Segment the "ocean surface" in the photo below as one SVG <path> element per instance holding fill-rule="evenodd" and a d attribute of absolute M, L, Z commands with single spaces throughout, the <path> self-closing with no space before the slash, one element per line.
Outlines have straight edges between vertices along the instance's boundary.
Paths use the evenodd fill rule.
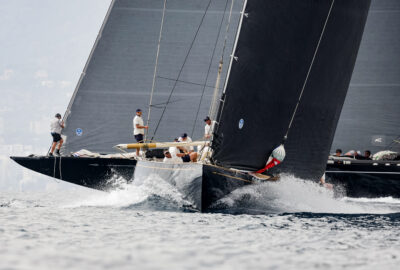
<path fill-rule="evenodd" d="M 392 198 L 354 199 L 343 197 L 313 183 L 285 175 L 279 182 L 248 186 L 222 199 L 218 204 L 227 207 L 211 213 L 199 213 L 192 210 L 178 192 L 166 183 L 147 178 L 142 186 L 128 185 L 109 192 L 95 191 L 78 187 L 74 189 L 39 192 L 0 192 L 0 269 L 301 269 L 400 269 L 400 200 Z"/>

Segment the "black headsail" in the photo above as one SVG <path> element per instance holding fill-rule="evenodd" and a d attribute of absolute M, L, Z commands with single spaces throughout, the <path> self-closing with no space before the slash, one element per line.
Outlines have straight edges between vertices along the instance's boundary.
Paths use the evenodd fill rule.
<path fill-rule="evenodd" d="M 285 0 L 276 1 L 268 0 L 248 0 L 245 4 L 245 10 L 229 76 L 219 109 L 218 122 L 213 143 L 213 160 L 218 165 L 250 170 L 258 170 L 264 166 L 273 149 L 280 144 L 285 135 L 299 99 L 301 99 L 285 143 L 286 153 L 286 160 L 278 166 L 280 170 L 305 178 L 316 178 L 322 175 L 340 113 L 346 94 L 356 58 L 370 4 L 370 0 L 303 0 L 299 1 Z"/>
<path fill-rule="evenodd" d="M 331 152 L 340 147 L 344 153 L 350 150 L 369 150 L 373 152 L 384 150 L 400 151 L 400 37 L 400 0 L 372 0 L 370 9 L 352 78 L 335 135 Z"/>

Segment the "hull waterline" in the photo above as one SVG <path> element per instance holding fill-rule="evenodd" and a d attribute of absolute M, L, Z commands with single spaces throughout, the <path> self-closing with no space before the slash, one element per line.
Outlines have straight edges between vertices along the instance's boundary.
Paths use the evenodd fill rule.
<path fill-rule="evenodd" d="M 17 157 L 13 156 L 9 157 L 22 166 L 39 173 L 58 179 L 74 184 L 90 188 L 102 190 L 106 190 L 114 187 L 116 178 L 119 182 L 131 182 L 137 160 L 102 158 L 66 157 L 50 157 L 46 156 L 30 157 Z"/>
<path fill-rule="evenodd" d="M 108 190 L 115 187 L 114 179 L 117 178 L 127 183 L 132 182 L 136 185 L 142 184 L 146 179 L 150 177 L 164 181 L 175 187 L 182 195 L 184 199 L 190 203 L 192 207 L 200 211 L 209 211 L 213 204 L 237 188 L 254 183 L 252 176 L 237 171 L 209 165 L 189 163 L 177 164 L 166 164 L 161 162 L 147 161 L 140 161 L 124 159 L 98 158 L 53 157 L 10 157 L 15 161 L 22 166 L 45 175 L 52 177 L 71 183 L 90 188 L 101 190 Z"/>
<path fill-rule="evenodd" d="M 161 162 L 147 161 L 140 161 L 125 159 L 100 158 L 52 157 L 10 157 L 15 161 L 28 169 L 71 183 L 90 188 L 101 190 L 109 190 L 115 188 L 117 184 L 132 182 L 139 185 L 149 177 L 155 177 L 174 186 L 193 207 L 201 211 L 209 211 L 213 209 L 218 201 L 233 191 L 246 185 L 255 184 L 253 176 L 237 171 L 212 165 L 187 163 L 181 164 L 166 164 Z M 332 183 L 343 191 L 345 196 L 354 197 L 400 197 L 400 170 L 399 161 L 388 162 L 384 161 L 377 162 L 373 161 L 355 161 L 336 162 L 328 164 L 326 174 L 327 182 Z"/>

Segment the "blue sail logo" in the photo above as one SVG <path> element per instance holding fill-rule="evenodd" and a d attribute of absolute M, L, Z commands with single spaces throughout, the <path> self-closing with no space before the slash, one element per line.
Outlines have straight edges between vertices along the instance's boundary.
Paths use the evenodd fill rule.
<path fill-rule="evenodd" d="M 82 136 L 83 132 L 84 131 L 80 128 L 77 128 L 76 131 L 76 135 L 78 136 Z"/>

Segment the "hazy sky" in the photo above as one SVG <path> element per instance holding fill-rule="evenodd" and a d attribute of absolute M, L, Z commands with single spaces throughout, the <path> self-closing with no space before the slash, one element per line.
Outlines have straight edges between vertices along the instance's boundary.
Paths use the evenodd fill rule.
<path fill-rule="evenodd" d="M 49 178 L 27 170 L 17 165 L 8 158 L 8 155 L 45 154 L 51 142 L 51 137 L 49 133 L 49 122 L 56 112 L 64 113 L 104 18 L 111 0 L 0 0 L 0 95 L 0 190 L 44 189 L 56 183 Z"/>

